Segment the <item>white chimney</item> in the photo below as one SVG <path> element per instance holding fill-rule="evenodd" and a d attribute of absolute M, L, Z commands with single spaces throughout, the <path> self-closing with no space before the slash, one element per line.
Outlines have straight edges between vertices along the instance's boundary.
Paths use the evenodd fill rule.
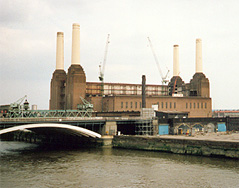
<path fill-rule="evenodd" d="M 179 76 L 179 46 L 178 45 L 174 45 L 173 54 L 173 76 Z"/>
<path fill-rule="evenodd" d="M 73 24 L 72 37 L 72 59 L 71 64 L 74 65 L 79 65 L 80 63 L 80 25 L 76 23 Z"/>
<path fill-rule="evenodd" d="M 196 39 L 196 73 L 200 73 L 203 72 L 202 63 L 202 40 L 200 39 Z"/>
<path fill-rule="evenodd" d="M 56 70 L 64 70 L 64 33 L 62 32 L 57 32 L 57 38 L 56 53 Z"/>

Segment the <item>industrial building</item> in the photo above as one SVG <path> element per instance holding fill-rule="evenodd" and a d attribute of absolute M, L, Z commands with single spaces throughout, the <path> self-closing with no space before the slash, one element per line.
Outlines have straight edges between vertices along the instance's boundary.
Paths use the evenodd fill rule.
<path fill-rule="evenodd" d="M 204 75 L 202 67 L 202 43 L 201 39 L 196 39 L 196 71 L 189 83 L 185 83 L 179 75 L 179 46 L 174 44 L 173 51 L 173 76 L 167 85 L 160 84 L 158 85 L 146 84 L 144 90 L 144 84 L 116 83 L 109 83 L 95 82 L 87 82 L 84 70 L 80 63 L 80 24 L 73 24 L 72 39 L 72 50 L 71 65 L 66 73 L 64 69 L 64 35 L 61 31 L 57 33 L 56 60 L 56 69 L 53 74 L 51 81 L 50 96 L 50 110 L 56 110 L 77 109 L 82 102 L 82 97 L 94 105 L 94 111 L 101 112 L 101 111 L 108 112 L 140 111 L 143 108 L 150 108 L 154 107 L 158 111 L 175 113 L 175 112 L 188 114 L 188 117 L 212 117 L 212 107 L 210 95 L 210 84 L 208 78 Z M 142 92 L 145 97 L 145 99 L 142 104 Z"/>

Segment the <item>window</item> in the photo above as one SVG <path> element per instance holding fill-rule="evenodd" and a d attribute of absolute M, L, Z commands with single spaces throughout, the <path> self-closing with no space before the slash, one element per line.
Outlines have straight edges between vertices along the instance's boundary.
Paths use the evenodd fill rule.
<path fill-rule="evenodd" d="M 128 108 L 128 102 L 126 102 L 126 108 Z"/>
<path fill-rule="evenodd" d="M 201 103 L 201 108 L 203 108 L 203 103 Z"/>
<path fill-rule="evenodd" d="M 197 107 L 199 110 L 199 103 L 197 103 Z"/>
<path fill-rule="evenodd" d="M 188 107 L 188 103 L 186 103 L 186 110 Z"/>
<path fill-rule="evenodd" d="M 190 110 L 192 108 L 192 104 L 190 102 Z"/>
<path fill-rule="evenodd" d="M 172 103 L 170 101 L 170 110 L 172 107 Z"/>
<path fill-rule="evenodd" d="M 207 107 L 207 103 L 205 103 L 205 110 Z"/>
<path fill-rule="evenodd" d="M 131 102 L 131 108 L 133 108 L 133 102 Z"/>
<path fill-rule="evenodd" d="M 196 108 L 196 104 L 194 102 L 194 110 Z"/>
<path fill-rule="evenodd" d="M 167 101 L 165 104 L 165 108 L 167 109 Z"/>
<path fill-rule="evenodd" d="M 121 108 L 123 108 L 123 102 L 121 102 Z"/>
<path fill-rule="evenodd" d="M 176 102 L 174 102 L 174 108 L 176 108 Z"/>
<path fill-rule="evenodd" d="M 137 110 L 137 102 L 135 102 L 135 107 Z"/>
<path fill-rule="evenodd" d="M 162 110 L 164 108 L 164 104 L 165 103 L 161 102 Z"/>
<path fill-rule="evenodd" d="M 141 101 L 140 103 L 140 109 L 142 106 Z"/>

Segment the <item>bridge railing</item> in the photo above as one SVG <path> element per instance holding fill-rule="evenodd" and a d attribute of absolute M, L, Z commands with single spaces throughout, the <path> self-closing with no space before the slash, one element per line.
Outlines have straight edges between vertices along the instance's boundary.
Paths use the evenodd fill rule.
<path fill-rule="evenodd" d="M 49 117 L 47 118 L 55 117 L 53 118 L 57 117 L 61 118 L 66 117 L 92 117 L 92 110 L 18 110 L 16 111 L 12 110 L 14 111 L 10 111 L 4 116 L 7 118 L 37 118 L 42 117 L 44 118 Z"/>

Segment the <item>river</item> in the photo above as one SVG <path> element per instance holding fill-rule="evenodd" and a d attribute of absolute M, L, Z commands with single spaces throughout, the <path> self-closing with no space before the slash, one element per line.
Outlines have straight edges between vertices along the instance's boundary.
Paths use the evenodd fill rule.
<path fill-rule="evenodd" d="M 175 188 L 182 187 L 206 187 L 210 188 L 239 187 L 239 161 L 234 159 L 212 158 L 196 156 L 172 154 L 168 153 L 130 150 L 109 148 L 67 149 L 48 150 L 40 148 L 36 145 L 27 143 L 0 141 L 0 188 L 28 188 L 32 187 L 36 188 L 55 187 L 107 187 L 171 187 Z"/>

